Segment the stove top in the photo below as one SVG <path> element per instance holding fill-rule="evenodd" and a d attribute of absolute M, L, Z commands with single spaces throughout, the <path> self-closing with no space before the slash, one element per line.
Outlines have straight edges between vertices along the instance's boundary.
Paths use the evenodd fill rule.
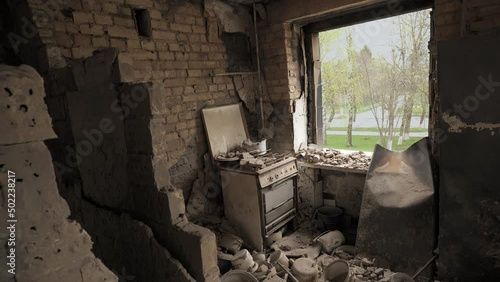
<path fill-rule="evenodd" d="M 216 160 L 220 162 L 217 164 L 221 167 L 241 170 L 258 172 L 265 169 L 270 168 L 277 164 L 291 160 L 295 160 L 295 158 L 288 155 L 276 153 L 267 152 L 266 154 L 255 156 L 245 153 L 237 155 L 231 158 L 219 158 Z"/>
<path fill-rule="evenodd" d="M 282 154 L 274 153 L 266 149 L 264 141 L 248 144 L 250 139 L 241 103 L 237 104 L 202 109 L 202 115 L 212 158 L 216 165 L 221 168 L 260 174 L 284 165 L 288 166 L 291 161 L 295 168 L 295 157 L 291 154 Z M 287 168 L 287 174 L 291 170 Z"/>

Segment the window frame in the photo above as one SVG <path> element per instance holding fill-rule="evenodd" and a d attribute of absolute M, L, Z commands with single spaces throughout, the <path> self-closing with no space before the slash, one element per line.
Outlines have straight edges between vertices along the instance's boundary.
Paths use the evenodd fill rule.
<path fill-rule="evenodd" d="M 414 1 L 409 0 L 401 1 L 388 0 L 373 4 L 354 7 L 348 7 L 329 14 L 325 16 L 317 16 L 313 20 L 309 19 L 303 25 L 306 62 L 308 86 L 306 90 L 308 93 L 307 109 L 308 121 L 307 127 L 308 137 L 308 143 L 312 143 L 322 147 L 325 145 L 324 134 L 322 95 L 321 82 L 321 65 L 319 47 L 319 33 L 325 31 L 354 25 L 405 14 L 431 8 L 430 38 L 430 42 L 433 42 L 434 35 L 432 11 L 434 0 Z M 434 68 L 436 57 L 431 50 L 430 60 L 429 91 L 429 120 L 431 120 L 432 108 L 431 98 L 434 96 L 432 77 L 435 77 L 434 72 Z"/>

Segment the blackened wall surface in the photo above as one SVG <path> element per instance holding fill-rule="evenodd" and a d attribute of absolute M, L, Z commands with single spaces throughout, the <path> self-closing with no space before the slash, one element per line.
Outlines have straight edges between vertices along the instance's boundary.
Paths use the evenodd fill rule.
<path fill-rule="evenodd" d="M 438 142 L 440 153 L 440 232 L 439 243 L 440 257 L 438 261 L 439 274 L 444 278 L 458 278 L 454 281 L 497 281 L 500 276 L 500 236 L 498 232 L 500 213 L 500 176 L 499 172 L 500 162 L 500 112 L 500 59 L 496 54 L 500 47 L 500 37 L 470 37 L 443 41 L 438 44 L 439 64 L 440 119 L 441 138 Z"/>

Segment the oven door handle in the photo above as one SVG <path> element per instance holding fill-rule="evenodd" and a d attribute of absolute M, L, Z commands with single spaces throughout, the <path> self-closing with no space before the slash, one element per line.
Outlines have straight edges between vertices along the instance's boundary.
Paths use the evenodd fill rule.
<path fill-rule="evenodd" d="M 266 233 L 265 237 L 267 237 L 281 227 L 279 223 L 288 218 L 293 218 L 295 215 L 295 209 L 293 209 L 284 214 L 265 226 Z"/>
<path fill-rule="evenodd" d="M 266 213 L 267 214 L 279 208 L 287 203 L 292 200 L 293 202 L 293 198 L 294 197 L 290 198 L 281 203 L 273 208 L 273 209 Z"/>
<path fill-rule="evenodd" d="M 274 183 L 269 186 L 271 187 L 268 187 L 269 191 L 273 191 L 278 186 L 279 186 L 289 180 L 293 178 L 290 177 L 285 177 L 287 178 L 282 179 L 277 182 Z M 262 187 L 265 188 L 267 187 Z"/>

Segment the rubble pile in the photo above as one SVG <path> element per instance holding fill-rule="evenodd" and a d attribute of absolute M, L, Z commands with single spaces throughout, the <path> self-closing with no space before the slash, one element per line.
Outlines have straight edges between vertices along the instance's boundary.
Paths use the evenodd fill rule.
<path fill-rule="evenodd" d="M 405 273 L 392 272 L 388 267 L 388 263 L 383 259 L 362 253 L 358 253 L 355 247 L 350 245 L 344 245 L 345 237 L 340 231 L 326 231 L 311 241 L 309 245 L 298 249 L 285 251 L 281 249 L 278 241 L 272 243 L 267 252 L 254 252 L 241 247 L 245 245 L 242 239 L 232 234 L 218 232 L 218 252 L 219 266 L 223 275 L 221 281 L 232 281 L 236 277 L 242 277 L 242 272 L 249 277 L 249 281 L 274 281 L 278 282 L 293 281 L 305 282 L 310 281 L 322 282 L 333 281 L 395 282 L 415 281 Z M 340 275 L 346 280 L 338 280 Z M 219 230 L 223 226 L 218 226 Z"/>
<path fill-rule="evenodd" d="M 391 281 L 391 277 L 394 273 L 392 271 L 386 268 L 376 267 L 374 261 L 367 258 L 360 257 L 356 257 L 347 261 L 349 265 L 353 271 L 353 275 L 362 281 L 371 281 L 386 282 Z"/>
<path fill-rule="evenodd" d="M 296 156 L 299 161 L 321 165 L 328 165 L 347 168 L 367 170 L 369 166 L 371 161 L 371 157 L 360 151 L 351 153 L 342 153 L 341 151 L 333 149 L 319 149 L 309 148 L 307 149 L 301 149 Z"/>

